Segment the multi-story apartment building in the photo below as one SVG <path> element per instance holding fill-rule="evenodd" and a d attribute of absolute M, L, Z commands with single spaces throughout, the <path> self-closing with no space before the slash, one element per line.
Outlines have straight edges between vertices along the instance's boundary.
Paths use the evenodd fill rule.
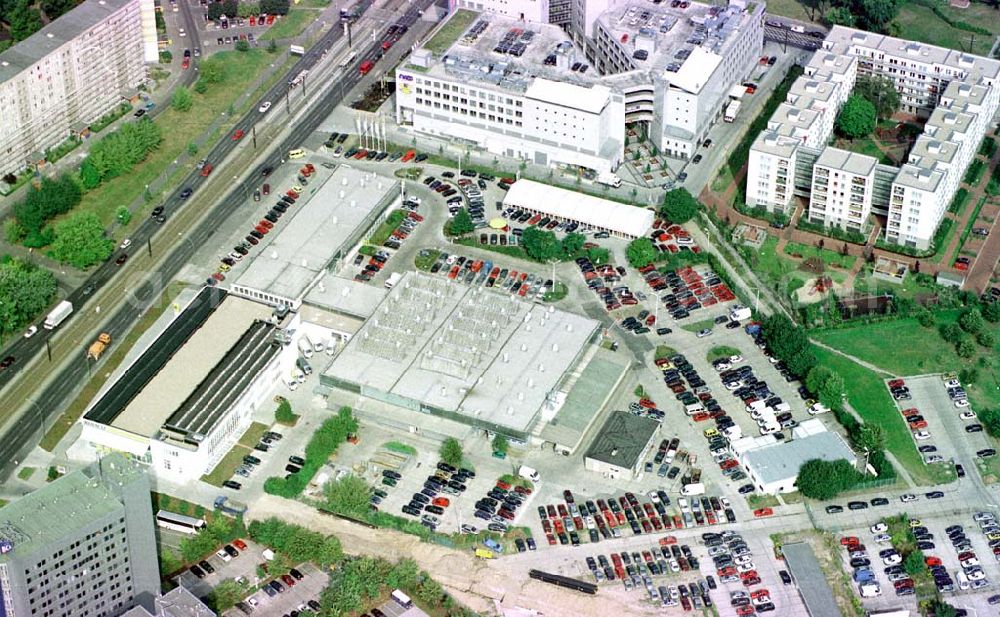
<path fill-rule="evenodd" d="M 0 54 L 0 174 L 14 172 L 43 160 L 46 150 L 85 130 L 87 126 L 123 101 L 137 94 L 137 87 L 146 80 L 146 61 L 156 59 L 147 57 L 149 27 L 155 32 L 152 1 L 147 0 L 87 0 L 27 39 Z"/>
<path fill-rule="evenodd" d="M 159 591 L 159 580 L 149 482 L 145 469 L 130 462 L 122 455 L 113 454 L 85 469 L 71 473 L 0 509 L 0 615 L 19 617 L 118 617 L 137 605 L 151 611 Z"/>
<path fill-rule="evenodd" d="M 546 24 L 530 24 L 492 13 L 483 13 L 438 56 L 426 49 L 418 50 L 397 72 L 396 120 L 400 125 L 411 126 L 419 133 L 441 136 L 495 153 L 546 165 L 567 163 L 599 171 L 613 171 L 622 161 L 627 123 L 647 123 L 649 140 L 666 155 L 683 159 L 693 155 L 712 123 L 720 117 L 732 85 L 742 80 L 756 62 L 763 43 L 763 4 L 747 5 L 735 0 L 723 8 L 694 3 L 684 8 L 633 1 L 602 14 L 586 29 L 594 35 L 593 61 L 557 27 Z"/>
<path fill-rule="evenodd" d="M 488 12 L 504 16 L 516 20 L 534 23 L 551 23 L 551 9 L 549 0 L 450 0 L 449 7 L 451 11 L 462 8 L 480 12 Z M 557 7 L 557 14 L 563 10 Z M 568 13 L 565 18 L 568 24 Z"/>
<path fill-rule="evenodd" d="M 995 124 L 1000 100 L 1000 62 L 956 51 L 837 26 L 833 28 L 787 96 L 751 149 L 748 166 L 746 201 L 749 205 L 787 212 L 795 195 L 809 200 L 805 216 L 813 222 L 855 230 L 862 229 L 871 213 L 886 216 L 885 239 L 889 242 L 919 249 L 929 248 L 935 232 L 984 134 Z M 874 158 L 829 147 L 837 112 L 849 96 L 859 75 L 874 75 L 889 78 L 901 95 L 902 112 L 926 118 L 923 134 L 916 139 L 903 166 L 883 165 Z"/>

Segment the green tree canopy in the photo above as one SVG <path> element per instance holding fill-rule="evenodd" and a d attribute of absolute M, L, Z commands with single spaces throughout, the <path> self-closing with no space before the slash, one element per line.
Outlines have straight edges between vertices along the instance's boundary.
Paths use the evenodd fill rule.
<path fill-rule="evenodd" d="M 817 365 L 808 371 L 806 379 L 806 386 L 809 391 L 816 395 L 823 404 L 832 409 L 836 409 L 842 406 L 845 393 L 845 384 L 843 378 L 837 373 L 828 367 Z M 801 358 L 801 353 L 795 356 Z"/>
<path fill-rule="evenodd" d="M 647 237 L 640 237 L 631 241 L 627 247 L 626 255 L 629 262 L 633 267 L 641 268 L 651 263 L 655 260 L 657 253 L 656 249 L 652 241 Z"/>
<path fill-rule="evenodd" d="M 898 111 L 901 103 L 901 98 L 892 81 L 882 76 L 876 75 L 859 75 L 854 86 L 853 93 L 863 97 L 875 107 L 878 118 L 884 119 L 889 118 Z"/>
<path fill-rule="evenodd" d="M 572 232 L 565 235 L 561 241 L 562 259 L 571 259 L 581 250 L 586 241 L 586 237 L 582 234 L 576 232 Z"/>
<path fill-rule="evenodd" d="M 7 335 L 19 331 L 45 310 L 55 298 L 58 285 L 53 274 L 48 270 L 5 255 L 0 260 L 0 333 Z"/>
<path fill-rule="evenodd" d="M 665 194 L 663 203 L 660 209 L 660 215 L 674 223 L 681 224 L 688 222 L 696 216 L 701 207 L 700 203 L 691 194 L 687 189 L 682 187 L 671 190 Z"/>
<path fill-rule="evenodd" d="M 5 21 L 10 25 L 10 33 L 15 41 L 23 41 L 42 28 L 41 14 L 37 9 L 33 8 L 31 0 L 16 0 L 5 17 Z"/>
<path fill-rule="evenodd" d="M 465 235 L 474 231 L 475 226 L 467 209 L 463 207 L 458 210 L 453 218 L 449 221 L 448 228 L 448 233 L 453 236 Z"/>
<path fill-rule="evenodd" d="M 97 215 L 91 212 L 81 212 L 72 215 L 58 223 L 55 227 L 55 238 L 52 244 L 52 256 L 59 261 L 81 269 L 103 262 L 110 257 L 114 249 L 114 243 L 105 235 L 105 231 Z"/>
<path fill-rule="evenodd" d="M 824 20 L 831 25 L 839 25 L 849 27 L 853 27 L 857 24 L 855 18 L 849 7 L 843 6 L 830 8 L 824 15 Z"/>
<path fill-rule="evenodd" d="M 124 205 L 120 205 L 116 210 L 116 218 L 119 223 L 123 225 L 127 225 L 132 219 L 132 214 L 128 207 Z"/>
<path fill-rule="evenodd" d="M 525 228 L 521 238 L 521 244 L 525 250 L 529 257 L 538 261 L 545 262 L 559 259 L 563 247 L 553 232 L 539 229 L 535 226 L 530 226 Z"/>
<path fill-rule="evenodd" d="M 456 467 L 461 465 L 463 458 L 463 450 L 459 441 L 452 437 L 448 437 L 442 444 L 440 450 L 440 454 L 442 461 Z"/>
<path fill-rule="evenodd" d="M 803 464 L 799 471 L 796 484 L 802 494 L 807 497 L 820 500 L 827 500 L 852 487 L 857 483 L 860 475 L 852 465 L 846 460 L 825 461 L 820 459 L 811 459 Z"/>
<path fill-rule="evenodd" d="M 978 421 L 982 423 L 989 434 L 994 437 L 1000 437 L 1000 408 L 985 408 L 977 410 Z"/>
<path fill-rule="evenodd" d="M 881 425 L 869 423 L 864 423 L 857 432 L 855 438 L 855 443 L 858 448 L 872 452 L 883 451 L 885 446 L 885 433 L 884 429 Z"/>
<path fill-rule="evenodd" d="M 985 304 L 982 308 L 982 316 L 988 321 L 992 323 L 1000 322 L 1000 301 L 993 301 Z"/>
<path fill-rule="evenodd" d="M 888 25 L 895 17 L 898 12 L 899 4 L 898 0 L 857 0 L 855 3 L 855 13 L 859 19 L 859 26 L 863 29 L 869 30 L 875 32 L 885 32 Z"/>
<path fill-rule="evenodd" d="M 918 576 L 925 572 L 927 568 L 923 552 L 919 550 L 914 550 L 904 558 L 903 567 L 904 571 L 912 576 Z"/>
<path fill-rule="evenodd" d="M 984 320 L 980 312 L 974 307 L 963 312 L 960 316 L 958 322 L 961 329 L 973 335 L 977 334 L 985 325 Z"/>
<path fill-rule="evenodd" d="M 786 363 L 790 372 L 800 378 L 805 377 L 817 362 L 815 353 L 804 329 L 798 326 L 786 317 L 779 314 L 774 314 L 765 319 L 762 325 L 766 346 L 775 356 Z"/>
<path fill-rule="evenodd" d="M 858 95 L 851 95 L 841 109 L 836 121 L 836 128 L 840 134 L 851 139 L 867 136 L 875 129 L 877 117 L 875 106 L 864 98 Z"/>
<path fill-rule="evenodd" d="M 175 89 L 171 100 L 171 104 L 174 109 L 180 112 L 187 112 L 193 107 L 193 97 L 189 89 L 182 86 L 180 86 Z"/>
<path fill-rule="evenodd" d="M 506 454 L 509 449 L 509 443 L 507 439 L 504 435 L 497 433 L 491 443 L 494 452 L 500 452 Z"/>
<path fill-rule="evenodd" d="M 370 500 L 372 492 L 371 486 L 362 478 L 352 474 L 348 474 L 339 480 L 327 482 L 324 488 L 324 493 L 327 501 L 327 505 L 332 511 L 347 515 L 359 517 L 364 515 L 370 508 Z"/>

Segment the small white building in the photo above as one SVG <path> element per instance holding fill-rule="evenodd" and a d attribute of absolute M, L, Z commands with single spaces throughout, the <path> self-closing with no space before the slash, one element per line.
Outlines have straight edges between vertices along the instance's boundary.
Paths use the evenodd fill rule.
<path fill-rule="evenodd" d="M 595 230 L 608 232 L 616 237 L 633 238 L 643 235 L 650 229 L 656 215 L 646 208 L 613 201 L 529 180 L 519 180 L 513 184 L 505 196 L 503 205 L 515 207 L 562 221 L 575 222 Z"/>
<path fill-rule="evenodd" d="M 838 433 L 828 431 L 819 419 L 812 419 L 804 422 L 792 431 L 792 439 L 788 441 L 777 441 L 773 436 L 749 437 L 734 442 L 731 447 L 737 459 L 759 492 L 770 494 L 785 493 L 797 490 L 795 483 L 801 466 L 808 460 L 815 459 L 830 461 L 845 459 L 852 464 L 856 464 L 856 455 Z"/>
<path fill-rule="evenodd" d="M 660 425 L 656 420 L 623 411 L 612 411 L 584 455 L 585 468 L 612 478 L 622 478 L 629 479 L 637 475 Z"/>

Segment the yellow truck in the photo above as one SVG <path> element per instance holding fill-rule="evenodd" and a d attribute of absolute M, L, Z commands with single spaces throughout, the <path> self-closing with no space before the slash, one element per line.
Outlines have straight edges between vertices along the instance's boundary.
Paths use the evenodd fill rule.
<path fill-rule="evenodd" d="M 475 557 L 482 559 L 494 559 L 494 553 L 490 550 L 481 548 L 477 548 L 475 551 Z"/>
<path fill-rule="evenodd" d="M 111 336 L 108 332 L 103 332 L 98 336 L 97 340 L 92 343 L 87 352 L 87 357 L 98 361 L 104 351 L 111 343 Z"/>

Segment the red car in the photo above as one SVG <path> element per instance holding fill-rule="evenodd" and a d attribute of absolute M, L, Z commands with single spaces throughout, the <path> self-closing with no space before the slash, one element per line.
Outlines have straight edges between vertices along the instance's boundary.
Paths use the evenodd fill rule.
<path fill-rule="evenodd" d="M 902 379 L 893 379 L 888 382 L 888 386 L 891 388 L 897 388 L 905 386 L 905 381 Z"/>
<path fill-rule="evenodd" d="M 942 565 L 942 561 L 939 557 L 933 556 L 925 556 L 925 563 L 928 567 L 933 566 L 938 566 Z"/>
<path fill-rule="evenodd" d="M 190 58 L 186 57 L 185 57 L 182 62 L 182 69 L 188 69 L 190 65 Z"/>
<path fill-rule="evenodd" d="M 283 574 L 281 577 L 282 582 L 283 582 L 290 587 L 295 586 L 296 582 L 294 578 L 288 574 Z"/>
<path fill-rule="evenodd" d="M 433 505 L 441 507 L 449 507 L 450 503 L 449 499 L 444 497 L 438 497 L 433 500 Z"/>
<path fill-rule="evenodd" d="M 237 539 L 233 541 L 233 545 L 238 549 L 242 551 L 244 551 L 248 549 L 248 547 L 246 543 L 240 539 Z"/>
<path fill-rule="evenodd" d="M 263 235 L 265 235 L 269 232 L 269 228 L 259 225 L 255 227 L 255 230 Z"/>
<path fill-rule="evenodd" d="M 232 141 L 237 141 L 241 139 L 244 135 L 245 134 L 243 130 L 237 129 L 232 136 Z"/>
<path fill-rule="evenodd" d="M 496 487 L 501 489 L 504 490 L 510 490 L 512 486 L 508 483 L 503 481 L 497 481 L 496 486 Z"/>
<path fill-rule="evenodd" d="M 213 169 L 213 165 L 207 163 L 202 167 L 201 172 L 201 176 L 205 177 L 209 176 Z"/>
<path fill-rule="evenodd" d="M 860 543 L 860 540 L 856 537 L 851 536 L 847 537 L 841 538 L 840 543 L 842 546 L 855 545 Z"/>

